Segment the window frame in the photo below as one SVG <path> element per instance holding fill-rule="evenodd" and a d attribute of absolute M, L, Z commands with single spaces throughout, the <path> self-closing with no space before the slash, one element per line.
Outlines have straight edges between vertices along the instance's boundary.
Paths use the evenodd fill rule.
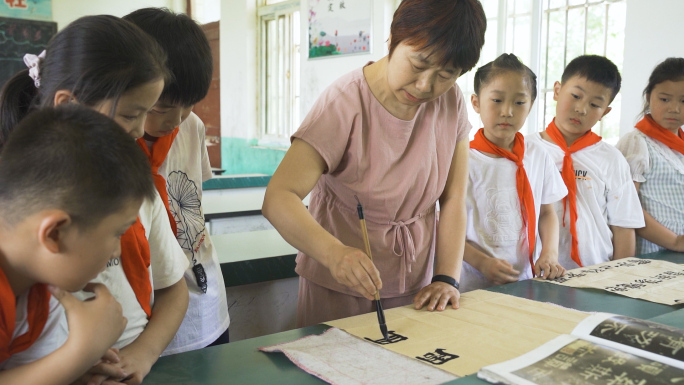
<path fill-rule="evenodd" d="M 626 0 L 583 0 L 582 4 L 570 5 L 570 0 L 563 0 L 564 6 L 549 8 L 550 0 L 495 0 L 497 4 L 497 14 L 487 14 L 488 28 L 496 27 L 496 44 L 495 57 L 486 59 L 481 57 L 481 61 L 466 76 L 466 80 L 460 83 L 464 85 L 462 89 L 467 103 L 470 95 L 473 91 L 472 79 L 477 68 L 505 52 L 514 52 L 516 39 L 515 34 L 515 23 L 519 17 L 530 17 L 530 47 L 529 58 L 522 57 L 516 53 L 538 77 L 538 96 L 520 133 L 527 134 L 542 131 L 549 122 L 545 122 L 546 112 L 549 107 L 546 102 L 547 92 L 553 92 L 553 83 L 548 84 L 547 79 L 549 71 L 549 30 L 548 13 L 561 11 L 565 13 L 563 56 L 563 67 L 567 66 L 568 43 L 568 12 L 573 9 L 585 8 L 584 39 L 583 53 L 587 53 L 587 44 L 589 8 L 599 6 L 606 7 L 604 23 L 604 42 L 602 55 L 606 55 L 608 51 L 609 17 L 610 19 L 609 7 L 616 4 L 626 4 Z M 514 12 L 519 1 L 529 1 L 529 11 L 518 13 Z M 603 133 L 605 124 L 602 119 L 593 130 Z M 620 105 L 621 97 L 619 92 L 611 106 Z M 470 120 L 474 123 L 480 120 L 468 112 Z M 480 127 L 474 127 L 471 133 L 472 137 Z M 509 29 L 514 34 L 509 37 Z"/>
<path fill-rule="evenodd" d="M 259 144 L 268 146 L 285 147 L 289 146 L 289 139 L 298 118 L 298 102 L 299 94 L 296 89 L 298 83 L 300 64 L 298 69 L 294 63 L 300 59 L 301 37 L 299 45 L 292 45 L 292 34 L 301 32 L 299 26 L 294 26 L 290 19 L 288 31 L 283 38 L 277 28 L 275 32 L 275 38 L 278 49 L 278 56 L 285 54 L 289 50 L 289 77 L 285 81 L 287 85 L 283 86 L 283 80 L 277 81 L 279 93 L 283 91 L 288 95 L 280 96 L 286 100 L 287 107 L 277 112 L 275 120 L 280 122 L 275 132 L 268 132 L 269 110 L 273 108 L 269 103 L 268 82 L 269 77 L 268 64 L 268 48 L 267 23 L 274 20 L 277 24 L 280 17 L 287 17 L 292 18 L 295 12 L 299 12 L 301 21 L 301 0 L 289 0 L 267 5 L 267 0 L 262 0 L 257 8 L 257 45 L 257 123 Z M 276 60 L 276 71 L 270 71 L 272 76 L 279 76 L 281 60 Z M 280 44 L 289 37 L 286 45 Z"/>
<path fill-rule="evenodd" d="M 543 80 L 545 84 L 540 84 L 538 100 L 543 101 L 543 110 L 536 113 L 535 118 L 542 121 L 546 125 L 551 122 L 545 122 L 547 106 L 546 101 L 547 94 L 554 92 L 553 84 L 548 81 L 549 63 L 549 35 L 551 23 L 549 22 L 552 12 L 565 12 L 564 18 L 563 56 L 563 69 L 568 63 L 570 58 L 567 57 L 568 51 L 568 27 L 569 13 L 571 10 L 584 8 L 584 17 L 583 54 L 587 54 L 587 45 L 589 10 L 591 8 L 600 6 L 605 8 L 604 16 L 603 45 L 603 49 L 602 56 L 607 56 L 610 14 L 609 10 L 612 5 L 621 4 L 627 5 L 627 0 L 586 0 L 581 4 L 570 5 L 570 0 L 563 0 L 566 5 L 551 8 L 550 0 L 532 0 L 536 3 L 539 2 L 546 6 L 540 7 L 540 24 L 545 23 L 546 31 L 545 33 L 546 41 L 541 43 L 541 36 L 539 49 L 541 66 L 541 57 L 542 49 L 545 51 L 543 56 L 544 74 Z M 605 122 L 602 118 L 592 130 L 601 136 L 605 136 Z M 612 109 L 617 106 L 619 110 L 621 106 L 621 92 L 618 93 L 610 104 Z M 609 138 L 609 142 L 616 142 L 619 138 Z M 618 136 L 619 134 L 619 120 L 618 122 Z"/>

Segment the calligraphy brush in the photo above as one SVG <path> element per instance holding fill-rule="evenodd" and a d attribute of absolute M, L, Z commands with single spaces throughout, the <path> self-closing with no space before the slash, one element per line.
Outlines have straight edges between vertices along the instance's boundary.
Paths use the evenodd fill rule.
<path fill-rule="evenodd" d="M 368 236 L 366 223 L 363 211 L 363 208 L 358 197 L 354 195 L 358 203 L 357 207 L 357 211 L 359 218 L 360 222 L 365 246 L 366 252 L 368 256 L 372 262 L 372 255 Z M 380 329 L 382 334 L 387 342 L 389 338 L 388 331 L 385 320 L 384 311 L 381 304 L 379 294 L 379 292 L 376 288 L 375 297 L 376 311 Z"/>

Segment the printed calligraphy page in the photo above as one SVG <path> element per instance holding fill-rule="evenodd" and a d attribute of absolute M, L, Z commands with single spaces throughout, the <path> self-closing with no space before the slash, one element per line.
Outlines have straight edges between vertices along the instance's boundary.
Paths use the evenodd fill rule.
<path fill-rule="evenodd" d="M 328 323 L 368 342 L 426 363 L 460 376 L 476 373 L 481 367 L 511 359 L 536 348 L 562 334 L 569 334 L 581 320 L 587 317 L 586 313 L 549 304 L 482 290 L 478 290 L 462 294 L 459 310 L 450 309 L 440 312 L 429 312 L 425 310 L 415 310 L 412 305 L 385 311 L 386 321 L 390 334 L 389 344 L 382 339 L 375 313 L 371 313 L 334 321 Z"/>
<path fill-rule="evenodd" d="M 625 316 L 605 313 L 596 313 L 582 321 L 573 331 L 572 335 L 591 342 L 613 348 L 649 359 L 661 362 L 684 370 L 684 330 L 653 322 Z"/>
<path fill-rule="evenodd" d="M 659 362 L 571 336 L 565 335 L 557 338 L 537 349 L 522 356 L 509 361 L 485 367 L 478 373 L 478 377 L 493 383 L 523 385 L 591 384 L 597 385 L 670 385 L 684 382 L 684 370 Z"/>
<path fill-rule="evenodd" d="M 554 280 L 542 280 L 550 283 L 579 288 L 593 288 L 607 291 L 629 297 L 669 305 L 675 305 L 684 303 L 684 266 L 666 261 L 632 258 L 627 258 L 586 267 L 570 270 L 565 275 Z"/>

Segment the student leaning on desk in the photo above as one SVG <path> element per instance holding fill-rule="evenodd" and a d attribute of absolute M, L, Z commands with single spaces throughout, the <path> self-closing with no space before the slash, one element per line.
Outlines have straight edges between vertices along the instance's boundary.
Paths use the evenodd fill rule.
<path fill-rule="evenodd" d="M 341 77 L 323 92 L 292 139 L 292 145 L 268 185 L 262 212 L 287 241 L 299 250 L 296 271 L 300 276 L 297 323 L 300 327 L 373 311 L 373 294 L 379 289 L 385 308 L 413 304 L 443 311 L 449 303 L 458 308 L 459 293 L 455 278 L 460 276 L 466 218 L 465 207 L 469 125 L 464 97 L 454 81 L 477 63 L 484 40 L 486 20 L 481 4 L 475 0 L 442 1 L 430 0 L 404 0 L 394 14 L 389 42 L 389 55 Z M 366 256 L 356 211 L 356 194 L 363 203 L 374 261 Z M 439 199 L 441 212 L 439 224 L 435 227 L 435 206 Z M 300 201 L 311 192 L 309 212 Z"/>

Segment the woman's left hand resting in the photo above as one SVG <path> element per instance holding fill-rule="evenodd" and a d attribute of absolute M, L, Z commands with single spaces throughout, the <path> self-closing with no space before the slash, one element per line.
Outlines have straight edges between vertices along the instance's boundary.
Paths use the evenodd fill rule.
<path fill-rule="evenodd" d="M 460 292 L 453 286 L 443 282 L 434 282 L 422 288 L 420 292 L 414 297 L 414 306 L 417 311 L 427 304 L 427 310 L 432 311 L 437 310 L 441 311 L 445 309 L 448 304 L 451 303 L 453 309 L 459 309 L 459 304 Z"/>

